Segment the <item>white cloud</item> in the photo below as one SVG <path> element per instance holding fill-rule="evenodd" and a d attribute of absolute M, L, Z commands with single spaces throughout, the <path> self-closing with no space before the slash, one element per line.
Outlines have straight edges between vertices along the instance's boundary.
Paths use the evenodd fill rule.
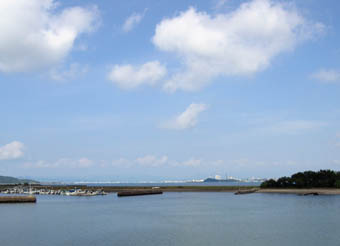
<path fill-rule="evenodd" d="M 121 158 L 117 160 L 113 160 L 111 164 L 113 165 L 111 166 L 118 167 L 122 166 L 126 167 L 130 167 L 131 166 L 130 163 L 131 165 L 130 161 L 124 158 Z"/>
<path fill-rule="evenodd" d="M 130 31 L 138 25 L 142 20 L 143 19 L 146 12 L 146 10 L 142 13 L 134 13 L 126 19 L 122 28 L 124 32 L 128 32 Z"/>
<path fill-rule="evenodd" d="M 318 71 L 311 75 L 311 78 L 318 80 L 325 83 L 331 83 L 340 82 L 340 71 L 332 69 L 322 69 Z"/>
<path fill-rule="evenodd" d="M 340 138 L 340 132 L 338 132 L 337 134 L 336 132 L 336 137 L 339 138 Z"/>
<path fill-rule="evenodd" d="M 166 68 L 157 61 L 151 61 L 153 62 L 148 62 L 140 66 L 124 65 L 115 65 L 111 70 L 108 75 L 108 79 L 110 80 L 118 86 L 123 89 L 131 89 L 135 88 L 144 84 L 150 85 L 154 85 L 161 79 L 165 76 L 167 72 Z"/>
<path fill-rule="evenodd" d="M 163 156 L 159 158 L 153 155 L 145 155 L 147 156 L 137 158 L 135 161 L 138 164 L 145 166 L 149 166 L 153 167 L 162 166 L 168 163 L 168 158 L 167 156 Z"/>
<path fill-rule="evenodd" d="M 84 168 L 89 167 L 93 165 L 93 161 L 86 158 L 82 158 L 77 161 L 76 162 L 76 167 Z"/>
<path fill-rule="evenodd" d="M 18 141 L 14 141 L 1 147 L 0 148 L 0 160 L 6 160 L 17 159 L 23 156 L 24 154 L 23 150 L 24 146 L 24 144 Z"/>
<path fill-rule="evenodd" d="M 104 160 L 99 160 L 95 161 L 84 157 L 79 159 L 69 158 L 61 158 L 57 160 L 53 161 L 40 160 L 36 161 L 32 161 L 23 163 L 22 167 L 30 169 L 57 169 L 61 170 L 74 169 L 78 169 L 97 168 L 128 168 L 150 168 L 161 167 L 172 168 L 189 167 L 193 168 L 200 167 L 218 167 L 225 163 L 221 160 L 205 160 L 198 158 L 192 158 L 185 160 L 179 160 L 171 159 L 166 155 L 161 155 L 159 156 L 150 154 L 139 157 L 130 159 L 128 158 L 120 158 L 112 161 Z"/>
<path fill-rule="evenodd" d="M 50 71 L 49 75 L 51 79 L 62 82 L 64 81 L 68 81 L 84 75 L 88 72 L 88 67 L 86 64 L 85 66 L 77 63 L 72 63 L 68 67 L 60 69 L 55 68 L 50 70 Z"/>
<path fill-rule="evenodd" d="M 298 120 L 293 120 L 289 121 L 282 121 L 274 124 L 270 126 L 261 128 L 260 131 L 263 131 L 276 134 L 300 134 L 308 131 L 315 130 L 319 129 L 327 125 L 327 123 L 318 121 Z"/>
<path fill-rule="evenodd" d="M 73 50 L 82 51 L 87 51 L 88 49 L 88 45 L 83 43 L 79 44 L 73 48 L 75 49 Z"/>
<path fill-rule="evenodd" d="M 289 162 L 288 160 L 286 164 L 289 166 L 296 166 L 297 164 L 297 162 L 295 161 L 289 160 Z"/>
<path fill-rule="evenodd" d="M 137 166 L 150 167 L 166 167 L 164 166 L 173 167 L 197 167 L 202 165 L 204 160 L 200 159 L 190 158 L 190 159 L 183 161 L 178 161 L 169 159 L 167 155 L 159 156 L 159 157 L 155 155 L 144 155 L 146 156 L 139 157 L 135 159 L 131 160 L 125 158 L 121 158 L 112 162 L 112 166 L 118 167 L 116 166 L 132 168 Z M 204 162 L 210 165 L 216 165 L 217 162 L 220 165 L 223 162 L 220 160 L 216 161 L 212 161 Z"/>
<path fill-rule="evenodd" d="M 227 4 L 230 0 L 217 0 L 216 4 L 215 5 L 215 10 L 218 10 L 226 6 Z"/>
<path fill-rule="evenodd" d="M 58 160 L 53 162 L 43 161 L 45 160 L 40 160 L 36 162 L 28 162 L 24 164 L 24 167 L 29 168 L 88 168 L 92 166 L 94 162 L 93 161 L 86 158 L 75 159 L 67 158 L 62 158 Z"/>
<path fill-rule="evenodd" d="M 98 18 L 98 11 L 96 7 L 87 8 L 79 7 L 72 7 L 66 8 L 61 11 L 57 11 L 58 2 L 54 0 L 0 0 L 0 7 L 0 72 L 20 72 L 49 67 L 58 63 L 64 59 L 71 51 L 77 38 L 84 33 L 90 32 L 95 28 Z"/>
<path fill-rule="evenodd" d="M 288 160 L 272 161 L 255 160 L 251 160 L 246 158 L 239 158 L 241 159 L 237 159 L 228 161 L 229 165 L 232 167 L 237 167 L 242 168 L 249 167 L 247 168 L 254 167 L 271 167 L 275 166 L 279 167 L 292 166 L 296 166 L 297 164 L 297 162 L 292 160 Z"/>
<path fill-rule="evenodd" d="M 232 165 L 240 166 L 242 167 L 247 166 L 251 163 L 250 162 L 247 158 L 239 158 L 241 159 L 233 160 L 231 161 Z"/>
<path fill-rule="evenodd" d="M 196 159 L 193 158 L 189 159 L 189 160 L 177 163 L 177 165 L 181 166 L 196 167 L 200 166 L 201 165 L 203 161 L 200 159 Z"/>
<path fill-rule="evenodd" d="M 200 113 L 204 111 L 208 108 L 206 104 L 204 104 L 200 103 L 200 104 L 193 103 L 189 105 L 189 106 L 186 110 L 177 116 L 172 120 L 164 124 L 164 128 L 172 129 L 181 130 L 194 127 L 197 123 L 197 119 Z"/>
<path fill-rule="evenodd" d="M 211 164 L 213 166 L 220 166 L 226 163 L 225 162 L 224 160 L 214 160 L 216 161 L 212 161 Z"/>
<path fill-rule="evenodd" d="M 311 23 L 306 20 L 290 5 L 269 0 L 254 0 L 243 4 L 233 12 L 212 16 L 204 12 L 199 12 L 195 9 L 191 8 L 175 17 L 163 20 L 157 25 L 152 42 L 161 50 L 177 54 L 184 65 L 182 71 L 174 74 L 164 85 L 164 89 L 171 91 L 179 89 L 191 91 L 199 89 L 209 83 L 214 77 L 219 76 L 251 75 L 268 67 L 271 63 L 274 57 L 286 51 L 293 50 L 298 43 L 310 37 L 324 28 L 320 23 Z"/>

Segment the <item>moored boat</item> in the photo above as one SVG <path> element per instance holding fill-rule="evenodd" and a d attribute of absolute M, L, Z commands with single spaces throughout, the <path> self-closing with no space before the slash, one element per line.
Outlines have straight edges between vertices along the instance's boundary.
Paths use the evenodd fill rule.
<path fill-rule="evenodd" d="M 245 190 L 239 190 L 233 194 L 236 194 L 234 195 L 249 194 L 254 193 L 259 189 L 249 189 Z"/>

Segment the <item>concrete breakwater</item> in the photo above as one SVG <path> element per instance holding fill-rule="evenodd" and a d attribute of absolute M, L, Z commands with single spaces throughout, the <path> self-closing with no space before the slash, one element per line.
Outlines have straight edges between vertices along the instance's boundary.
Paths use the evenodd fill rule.
<path fill-rule="evenodd" d="M 155 189 L 153 190 L 138 190 L 122 191 L 117 193 L 118 198 L 119 197 L 130 196 L 134 196 L 149 195 L 153 195 L 160 194 L 164 193 L 162 191 L 157 189 L 157 190 Z"/>
<path fill-rule="evenodd" d="M 34 196 L 0 196 L 0 203 L 36 203 L 36 197 Z"/>

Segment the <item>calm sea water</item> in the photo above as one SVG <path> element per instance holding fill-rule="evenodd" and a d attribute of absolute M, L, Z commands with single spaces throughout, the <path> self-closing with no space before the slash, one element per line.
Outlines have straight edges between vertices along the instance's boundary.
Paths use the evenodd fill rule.
<path fill-rule="evenodd" d="M 189 246 L 194 245 L 265 246 L 271 245 L 280 246 L 304 245 L 313 246 L 328 245 L 333 246 L 340 244 L 340 196 L 324 196 L 306 197 L 293 195 L 255 194 L 236 196 L 231 193 L 166 193 L 162 195 L 118 198 L 114 193 L 106 196 L 88 197 L 37 196 L 38 200 L 37 204 L 0 204 L 0 246 L 26 246 L 30 245 L 39 246 L 54 245 L 73 246 L 116 245 L 127 246 L 131 245 L 150 246 L 182 245 Z"/>

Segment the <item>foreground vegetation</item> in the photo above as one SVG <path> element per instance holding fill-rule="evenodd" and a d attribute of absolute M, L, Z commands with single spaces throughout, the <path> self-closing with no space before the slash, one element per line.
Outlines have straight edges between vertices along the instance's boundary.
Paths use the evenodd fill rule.
<path fill-rule="evenodd" d="M 311 171 L 299 172 L 294 174 L 290 177 L 282 177 L 275 181 L 275 180 L 271 179 L 266 181 L 261 184 L 260 188 L 340 188 L 340 172 L 329 170 L 321 170 L 317 172 Z"/>

